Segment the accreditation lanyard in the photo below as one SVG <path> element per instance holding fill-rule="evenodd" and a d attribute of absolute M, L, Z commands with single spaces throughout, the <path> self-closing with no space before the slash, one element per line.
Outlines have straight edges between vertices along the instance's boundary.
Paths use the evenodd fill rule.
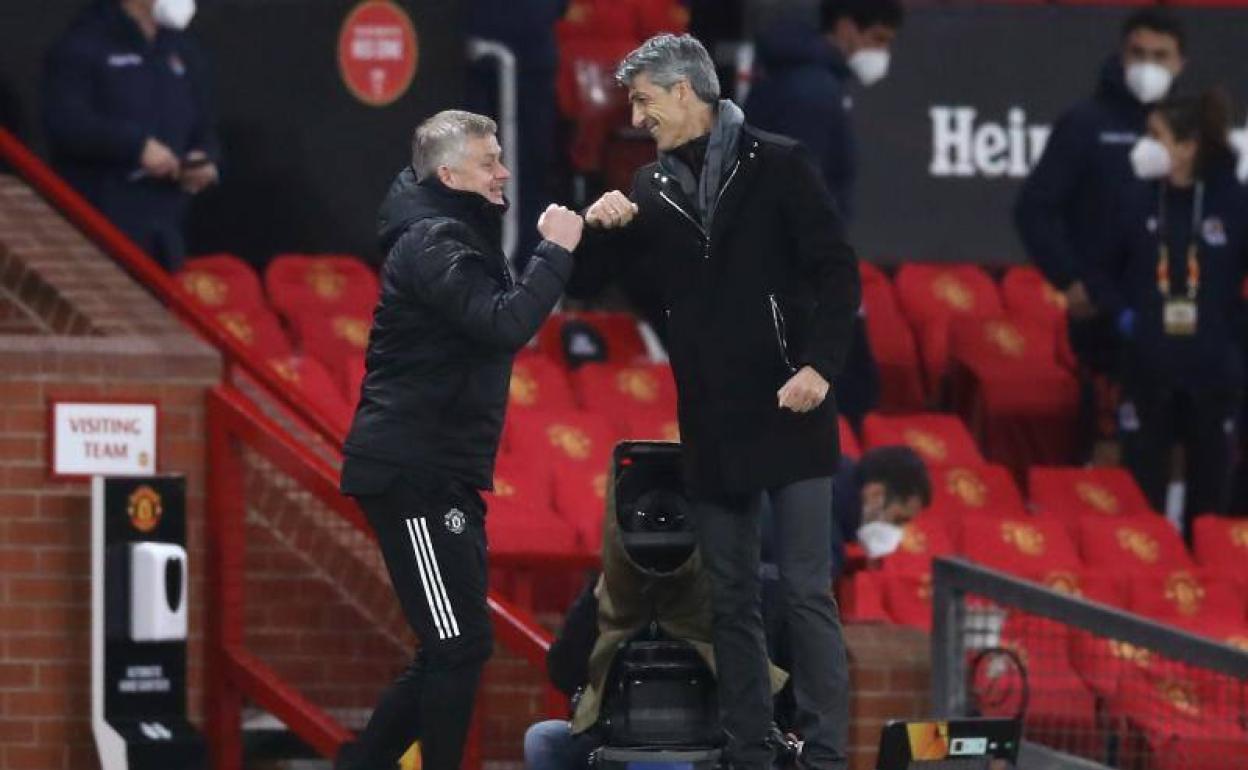
<path fill-rule="evenodd" d="M 1199 260 L 1198 236 L 1202 219 L 1204 188 L 1203 182 L 1198 182 L 1195 187 L 1192 211 L 1192 221 L 1186 251 L 1187 272 L 1186 287 L 1186 299 L 1193 301 L 1197 298 L 1201 279 L 1201 272 Z M 1166 300 L 1178 299 L 1171 291 L 1171 273 L 1170 269 L 1171 255 L 1167 236 L 1166 219 L 1166 186 L 1163 182 L 1159 187 L 1158 225 L 1157 229 L 1158 245 L 1157 282 L 1158 290 Z"/>

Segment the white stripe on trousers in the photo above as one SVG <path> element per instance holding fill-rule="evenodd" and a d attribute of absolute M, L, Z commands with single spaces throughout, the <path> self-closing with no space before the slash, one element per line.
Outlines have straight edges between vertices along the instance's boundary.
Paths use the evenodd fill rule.
<path fill-rule="evenodd" d="M 422 518 L 417 521 L 418 529 L 418 534 L 423 534 L 423 540 L 436 582 L 436 590 L 439 594 L 449 620 L 450 632 L 447 637 L 458 637 L 460 633 L 455 615 L 440 573 L 440 569 L 429 533 L 426 519 Z"/>
<path fill-rule="evenodd" d="M 427 564 L 421 542 L 418 541 L 419 528 L 417 526 L 417 518 L 405 520 L 421 579 L 421 583 L 430 609 L 430 613 L 437 630 L 439 639 L 444 640 L 449 636 L 449 630 L 440 605 L 440 597 L 435 598 L 435 594 L 431 590 L 432 581 L 431 572 Z"/>

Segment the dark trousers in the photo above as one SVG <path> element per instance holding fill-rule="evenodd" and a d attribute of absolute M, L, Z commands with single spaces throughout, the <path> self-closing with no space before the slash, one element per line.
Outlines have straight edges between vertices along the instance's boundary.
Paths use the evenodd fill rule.
<path fill-rule="evenodd" d="M 1139 376 L 1124 377 L 1125 399 L 1120 408 L 1119 425 L 1121 431 L 1124 461 L 1154 508 L 1164 512 L 1169 477 L 1171 452 L 1176 443 L 1184 447 L 1186 458 L 1184 534 L 1190 540 L 1193 516 L 1209 512 L 1225 512 L 1229 503 L 1231 463 L 1234 449 L 1236 415 L 1239 393 L 1237 388 L 1217 387 L 1194 389 L 1160 384 Z"/>
<path fill-rule="evenodd" d="M 380 493 L 356 496 L 375 532 L 395 590 L 407 620 L 422 642 L 414 662 L 386 689 L 358 741 L 345 747 L 337 759 L 336 770 L 390 770 L 414 741 L 421 741 L 422 767 L 428 770 L 459 770 L 481 671 L 494 646 L 486 601 L 487 579 L 484 506 L 477 492 L 452 483 L 435 491 L 402 475 Z"/>
<path fill-rule="evenodd" d="M 767 496 L 775 516 L 776 555 L 792 648 L 792 667 L 797 731 L 805 742 L 802 755 L 806 766 L 819 769 L 844 767 L 846 756 L 848 712 L 848 680 L 846 655 L 837 608 L 831 593 L 830 565 L 831 513 L 831 478 L 821 478 L 802 481 L 739 499 L 697 502 L 695 509 L 701 554 L 711 582 L 713 627 L 721 721 L 727 734 L 726 754 L 735 767 L 756 770 L 771 767 L 771 750 L 765 742 L 774 717 L 760 598 L 760 507 Z"/>

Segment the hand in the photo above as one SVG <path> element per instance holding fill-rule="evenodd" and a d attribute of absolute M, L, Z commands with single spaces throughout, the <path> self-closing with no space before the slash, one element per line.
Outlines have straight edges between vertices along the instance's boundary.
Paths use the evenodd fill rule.
<path fill-rule="evenodd" d="M 589 208 L 586 214 L 586 221 L 589 225 L 608 229 L 613 228 L 623 227 L 629 224 L 639 211 L 638 206 L 617 189 L 605 194 Z"/>
<path fill-rule="evenodd" d="M 569 251 L 574 251 L 581 239 L 583 230 L 584 222 L 578 214 L 562 206 L 550 204 L 539 219 L 537 227 L 543 238 Z"/>
<path fill-rule="evenodd" d="M 215 164 L 208 162 L 206 163 L 184 166 L 180 178 L 182 190 L 194 196 L 219 180 L 219 174 Z M 202 151 L 197 150 L 188 154 L 187 161 L 206 160 L 208 156 Z"/>
<path fill-rule="evenodd" d="M 177 179 L 180 172 L 180 163 L 178 158 L 167 146 L 153 138 L 148 138 L 145 143 L 141 154 L 140 163 L 143 170 L 148 176 L 155 178 L 162 178 Z"/>
<path fill-rule="evenodd" d="M 1064 292 L 1067 303 L 1068 312 L 1073 320 L 1085 320 L 1094 316 L 1096 312 L 1095 306 L 1092 302 L 1084 284 L 1080 281 L 1075 281 Z"/>
<path fill-rule="evenodd" d="M 809 366 L 803 366 L 778 392 L 778 406 L 799 413 L 809 412 L 823 403 L 830 388 L 829 383 L 815 370 Z"/>

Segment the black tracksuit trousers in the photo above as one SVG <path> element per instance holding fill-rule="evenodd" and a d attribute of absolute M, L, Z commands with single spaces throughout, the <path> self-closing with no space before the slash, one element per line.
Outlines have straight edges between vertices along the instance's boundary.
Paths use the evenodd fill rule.
<path fill-rule="evenodd" d="M 375 532 L 395 590 L 407 620 L 422 642 L 413 663 L 384 691 L 359 741 L 344 747 L 335 766 L 336 770 L 391 770 L 414 740 L 421 743 L 422 768 L 429 770 L 459 770 L 481 672 L 494 647 L 486 600 L 487 582 L 484 504 L 476 491 L 456 482 L 430 483 L 402 473 L 380 492 L 364 494 L 351 490 Z"/>

